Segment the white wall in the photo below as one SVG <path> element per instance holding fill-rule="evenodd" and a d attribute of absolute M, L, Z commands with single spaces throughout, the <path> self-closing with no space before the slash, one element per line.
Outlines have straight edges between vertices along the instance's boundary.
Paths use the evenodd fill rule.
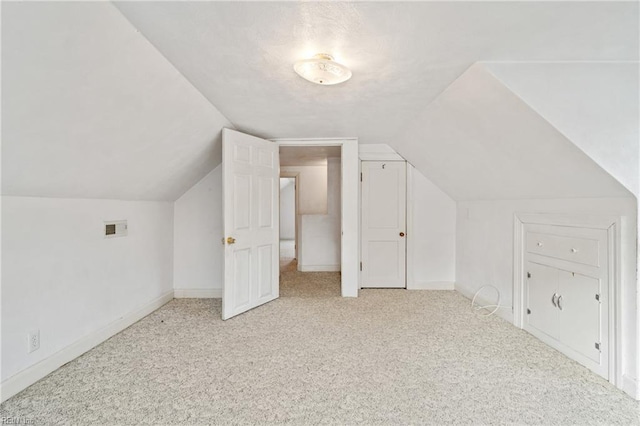
<path fill-rule="evenodd" d="M 408 253 L 407 289 L 453 289 L 455 280 L 456 238 L 456 202 L 412 166 L 408 164 L 408 172 L 410 176 L 408 188 L 408 215 L 413 228 L 407 234 Z"/>
<path fill-rule="evenodd" d="M 337 158 L 330 158 L 325 169 L 327 174 L 327 214 L 317 215 L 301 215 L 300 240 L 300 252 L 298 267 L 299 271 L 339 271 L 341 260 L 341 160 Z M 303 196 L 301 191 L 299 196 Z"/>
<path fill-rule="evenodd" d="M 302 215 L 309 214 L 327 214 L 327 165 L 319 166 L 282 166 L 280 169 L 281 173 L 299 173 L 298 186 L 298 197 L 299 209 L 298 214 Z"/>
<path fill-rule="evenodd" d="M 493 285 L 499 289 L 503 305 L 512 306 L 513 300 L 513 230 L 515 213 L 564 213 L 623 216 L 628 226 L 623 235 L 622 307 L 623 323 L 623 373 L 635 378 L 636 312 L 636 248 L 635 244 L 636 226 L 636 211 L 635 198 L 543 200 L 471 201 L 458 201 L 456 248 L 456 289 L 468 297 L 472 296 L 479 287 L 486 284 Z M 498 313 L 504 318 L 512 322 L 513 316 L 510 309 L 502 309 Z"/>
<path fill-rule="evenodd" d="M 220 241 L 223 236 L 222 199 L 222 166 L 218 166 L 176 201 L 174 205 L 174 265 L 173 284 L 176 291 L 176 297 L 221 297 L 221 292 L 223 281 L 223 264 L 224 248 Z"/>
<path fill-rule="evenodd" d="M 630 195 L 629 191 L 500 81 L 481 64 L 474 64 L 422 112 L 406 126 L 392 142 L 392 147 L 439 187 L 455 200 L 477 200 L 623 197 Z"/>
<path fill-rule="evenodd" d="M 640 195 L 640 164 L 638 157 L 640 153 L 639 134 L 640 109 L 639 98 L 639 66 L 638 62 L 614 63 L 583 62 L 577 63 L 545 63 L 501 62 L 483 64 L 487 69 L 535 110 L 634 194 Z"/>
<path fill-rule="evenodd" d="M 175 200 L 221 161 L 221 129 L 232 125 L 119 11 L 112 2 L 51 2 L 35 3 L 3 3 L 2 12 L 3 105 L 2 190 L 3 195 L 142 200 Z"/>
<path fill-rule="evenodd" d="M 295 239 L 296 208 L 295 201 L 295 178 L 280 178 L 280 240 L 291 240 Z"/>
<path fill-rule="evenodd" d="M 173 203 L 162 202 L 41 198 L 2 196 L 2 369 L 3 393 L 7 379 L 129 314 L 164 296 L 172 297 Z M 104 220 L 128 220 L 128 236 L 104 239 Z M 34 329 L 40 329 L 40 350 L 27 354 L 27 333 Z"/>

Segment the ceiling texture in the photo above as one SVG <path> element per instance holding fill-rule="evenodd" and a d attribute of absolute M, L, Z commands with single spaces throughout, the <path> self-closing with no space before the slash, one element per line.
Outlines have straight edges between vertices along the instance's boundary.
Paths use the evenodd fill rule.
<path fill-rule="evenodd" d="M 594 79 L 574 77 L 592 72 L 592 63 L 638 60 L 638 4 L 634 2 L 119 2 L 111 3 L 4 3 L 2 16 L 3 86 L 3 194 L 105 198 L 174 200 L 220 162 L 220 128 L 230 127 L 265 138 L 358 137 L 361 143 L 390 144 L 454 199 L 615 196 L 629 194 L 610 174 L 636 195 L 638 154 L 615 158 L 596 147 L 600 137 L 620 136 L 626 152 L 637 126 L 630 113 L 612 122 L 605 119 L 591 121 L 592 131 L 581 131 L 581 121 L 602 111 L 611 118 L 626 105 L 637 105 L 637 98 L 626 98 L 611 108 L 603 108 L 601 95 L 574 98 L 570 93 L 581 93 Z M 353 70 L 353 79 L 336 86 L 315 86 L 294 74 L 293 63 L 317 53 L 329 53 Z M 625 71 L 622 81 L 613 67 L 598 74 L 599 82 L 616 80 L 615 91 L 625 98 L 638 78 Z M 509 163 L 526 161 L 523 152 L 541 161 L 550 152 L 562 157 L 545 167 L 517 167 Z M 572 179 L 543 191 L 536 179 L 548 182 L 566 177 L 563 163 L 584 180 Z M 560 81 L 582 81 L 582 85 L 557 84 L 540 90 L 540 75 L 561 75 Z M 464 166 L 472 154 L 488 173 L 464 175 Z M 564 113 L 560 103 L 548 101 L 559 92 L 566 98 L 566 107 L 581 113 Z M 557 62 L 584 64 L 572 70 L 546 67 Z M 521 134 L 545 134 L 544 144 Z M 509 179 L 522 184 L 519 190 L 503 183 Z M 452 169 L 437 158 L 455 160 Z M 509 121 L 496 112 L 513 113 Z"/>

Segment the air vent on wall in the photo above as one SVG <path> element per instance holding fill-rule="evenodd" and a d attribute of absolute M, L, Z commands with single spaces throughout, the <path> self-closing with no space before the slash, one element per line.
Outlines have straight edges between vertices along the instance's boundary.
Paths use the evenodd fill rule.
<path fill-rule="evenodd" d="M 109 238 L 120 237 L 126 236 L 128 231 L 127 220 L 121 220 L 119 221 L 108 221 L 104 223 L 104 234 L 105 238 Z"/>

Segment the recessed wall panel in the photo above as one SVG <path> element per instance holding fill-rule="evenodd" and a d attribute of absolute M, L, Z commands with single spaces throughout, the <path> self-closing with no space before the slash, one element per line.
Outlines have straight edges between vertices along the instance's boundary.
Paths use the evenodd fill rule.
<path fill-rule="evenodd" d="M 250 275 L 251 267 L 251 248 L 243 249 L 234 251 L 234 264 L 235 268 L 234 275 L 235 288 L 234 301 L 234 307 L 240 307 L 249 303 L 251 295 L 250 294 L 250 285 L 251 279 Z"/>
<path fill-rule="evenodd" d="M 367 267 L 368 273 L 372 276 L 381 279 L 389 278 L 395 280 L 399 275 L 401 271 L 399 269 L 399 260 L 398 255 L 399 251 L 398 242 L 394 241 L 369 241 L 368 248 L 369 257 Z"/>
<path fill-rule="evenodd" d="M 269 167 L 269 168 L 273 167 L 274 160 L 274 156 L 273 152 L 266 150 L 262 149 L 258 149 L 258 163 L 260 166 Z"/>
<path fill-rule="evenodd" d="M 273 258 L 273 250 L 272 245 L 265 245 L 257 247 L 258 267 L 258 277 L 259 297 L 261 298 L 269 296 L 272 294 L 273 285 L 272 280 L 273 276 L 272 272 Z"/>
<path fill-rule="evenodd" d="M 251 164 L 251 148 L 247 146 L 236 146 L 238 145 L 234 146 L 234 161 L 241 163 Z"/>
<path fill-rule="evenodd" d="M 380 169 L 371 168 L 369 177 L 370 181 L 368 187 L 371 192 L 369 199 L 369 229 L 394 229 L 398 227 L 400 223 L 399 212 L 399 196 L 398 192 L 399 184 L 399 171 L 396 169 Z"/>
<path fill-rule="evenodd" d="M 233 196 L 234 197 L 233 224 L 235 230 L 248 229 L 250 226 L 250 206 L 251 200 L 250 196 L 251 186 L 251 176 L 247 175 L 234 175 Z"/>
<path fill-rule="evenodd" d="M 274 223 L 273 218 L 274 180 L 269 177 L 260 177 L 258 182 L 259 190 L 259 228 L 272 228 Z"/>

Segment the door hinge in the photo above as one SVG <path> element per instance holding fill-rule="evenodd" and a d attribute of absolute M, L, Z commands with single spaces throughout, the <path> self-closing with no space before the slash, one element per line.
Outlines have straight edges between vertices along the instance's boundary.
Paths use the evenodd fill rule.
<path fill-rule="evenodd" d="M 595 348 L 600 351 L 600 345 L 602 345 L 598 342 L 595 343 Z"/>
<path fill-rule="evenodd" d="M 363 179 L 363 173 L 361 173 L 360 176 L 360 180 L 362 183 Z"/>
<path fill-rule="evenodd" d="M 595 297 L 596 300 L 599 301 L 600 301 L 600 294 L 596 294 Z"/>
<path fill-rule="evenodd" d="M 531 273 L 529 272 L 527 272 L 527 278 L 531 278 Z"/>
<path fill-rule="evenodd" d="M 528 307 L 527 312 L 527 314 L 531 314 L 531 311 Z"/>
<path fill-rule="evenodd" d="M 364 263 L 360 262 L 360 271 L 364 270 L 363 269 L 363 264 Z"/>

